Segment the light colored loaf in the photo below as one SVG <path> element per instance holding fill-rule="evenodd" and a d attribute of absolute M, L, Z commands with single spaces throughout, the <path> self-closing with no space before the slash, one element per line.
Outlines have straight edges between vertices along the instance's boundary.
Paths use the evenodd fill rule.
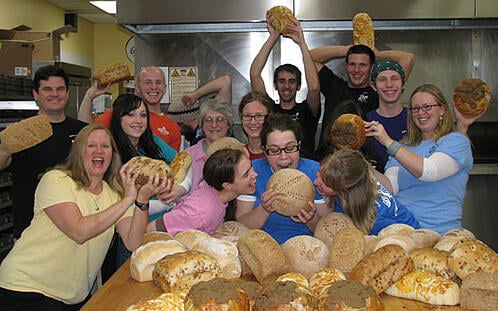
<path fill-rule="evenodd" d="M 440 237 L 440 236 L 436 231 L 428 229 L 417 229 L 415 230 L 410 232 L 406 235 L 414 242 L 414 245 L 415 249 L 419 249 L 428 247 L 432 247 L 439 241 Z"/>
<path fill-rule="evenodd" d="M 423 271 L 414 271 L 405 275 L 384 292 L 392 296 L 416 300 L 435 305 L 457 305 L 460 301 L 460 290 L 458 285 L 453 281 L 431 273 Z"/>
<path fill-rule="evenodd" d="M 491 311 L 497 310 L 498 302 L 498 273 L 489 273 L 482 271 L 470 274 L 463 279 L 461 287 L 461 297 L 460 303 L 462 308 L 474 310 Z"/>
<path fill-rule="evenodd" d="M 434 248 L 429 247 L 415 250 L 409 253 L 410 256 L 414 262 L 415 270 L 426 271 L 440 276 L 451 280 L 460 285 L 461 280 L 458 277 L 448 266 L 447 262 L 448 256 L 448 252 L 439 250 Z"/>
<path fill-rule="evenodd" d="M 396 234 L 401 235 L 406 235 L 411 232 L 415 230 L 412 226 L 406 224 L 398 223 L 396 224 L 392 224 L 380 230 L 378 234 L 377 234 L 379 238 L 384 238 L 388 236 Z"/>
<path fill-rule="evenodd" d="M 325 291 L 329 288 L 331 284 L 340 280 L 345 280 L 346 276 L 339 270 L 331 267 L 326 267 L 317 272 L 312 276 L 310 277 L 309 282 L 309 286 L 312 291 L 315 295 L 315 297 L 321 297 Z"/>
<path fill-rule="evenodd" d="M 281 246 L 287 258 L 289 265 L 289 271 L 301 273 L 307 278 L 311 277 L 315 273 L 321 269 L 326 267 L 328 263 L 329 253 L 329 249 L 325 244 L 325 243 L 318 239 L 307 235 L 299 235 L 291 238 L 284 242 Z"/>
<path fill-rule="evenodd" d="M 276 280 L 279 275 L 289 272 L 289 266 L 284 252 L 278 242 L 274 239 L 266 232 L 258 229 L 253 229 L 241 235 L 237 245 L 240 255 L 245 263 L 250 269 L 257 280 L 264 286 L 269 284 Z"/>
<path fill-rule="evenodd" d="M 376 245 L 374 249 L 374 251 L 375 251 L 381 248 L 386 245 L 397 245 L 401 247 L 408 253 L 416 248 L 415 243 L 410 236 L 406 235 L 398 234 L 392 234 L 381 239 Z"/>
<path fill-rule="evenodd" d="M 230 279 L 237 278 L 241 276 L 241 263 L 239 257 L 239 253 L 236 244 L 229 241 L 211 237 L 201 240 L 192 247 L 192 250 L 198 251 L 209 255 L 215 258 L 220 266 L 221 272 L 223 278 Z"/>
<path fill-rule="evenodd" d="M 37 145 L 44 141 L 53 135 L 52 127 L 48 119 L 45 115 L 37 115 L 9 125 L 0 133 L 0 138 L 9 153 L 13 154 Z"/>
<path fill-rule="evenodd" d="M 152 281 L 152 272 L 153 272 L 155 263 L 165 256 L 174 253 L 186 251 L 185 246 L 179 242 L 174 240 L 170 240 L 168 241 L 155 241 L 143 245 L 138 248 L 132 253 L 130 261 L 130 270 L 132 278 L 140 282 Z"/>
<path fill-rule="evenodd" d="M 185 245 L 188 249 L 192 249 L 192 247 L 200 241 L 204 239 L 210 238 L 210 235 L 202 231 L 195 229 L 191 229 L 186 231 L 180 232 L 175 235 L 175 239 L 179 241 Z"/>
<path fill-rule="evenodd" d="M 491 273 L 498 272 L 498 255 L 488 246 L 484 243 L 476 239 L 470 239 L 465 241 L 452 252 L 450 254 L 448 258 L 448 266 L 453 271 L 463 280 L 468 275 L 475 272 L 483 271 Z"/>
<path fill-rule="evenodd" d="M 309 288 L 309 283 L 307 278 L 302 274 L 298 272 L 291 272 L 283 274 L 277 278 L 275 282 L 285 282 L 290 281 L 295 283 L 303 287 Z"/>
<path fill-rule="evenodd" d="M 180 311 L 184 311 L 184 304 L 183 299 L 180 295 L 173 293 L 165 293 L 153 299 L 148 300 L 139 302 L 135 304 L 129 306 L 125 311 L 152 311 L 157 310 Z"/>
<path fill-rule="evenodd" d="M 356 228 L 350 217 L 349 217 L 343 213 L 331 212 L 333 213 L 328 213 L 320 217 L 315 229 L 314 236 L 322 241 L 330 248 L 331 243 L 332 245 L 333 238 L 338 231 L 344 228 Z"/>
<path fill-rule="evenodd" d="M 328 266 L 334 268 L 338 269 L 347 275 L 358 262 L 364 257 L 365 245 L 364 234 L 359 230 L 355 228 L 345 228 L 338 231 L 335 236 L 330 247 L 330 255 L 328 261 Z"/>
<path fill-rule="evenodd" d="M 353 44 L 355 45 L 360 44 L 368 46 L 370 49 L 374 50 L 375 44 L 375 40 L 373 23 L 371 17 L 366 13 L 362 12 L 357 14 L 352 18 L 353 26 Z"/>

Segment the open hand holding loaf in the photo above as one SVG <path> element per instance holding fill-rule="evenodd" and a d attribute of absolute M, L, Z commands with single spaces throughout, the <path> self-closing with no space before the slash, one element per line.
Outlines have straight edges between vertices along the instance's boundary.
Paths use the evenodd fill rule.
<path fill-rule="evenodd" d="M 145 156 L 138 156 L 134 157 L 127 162 L 127 169 L 134 169 L 139 171 L 139 175 L 136 180 L 136 184 L 144 185 L 148 182 L 150 174 L 158 174 L 160 179 L 167 178 L 174 178 L 174 173 L 170 166 L 163 160 L 159 160 L 150 158 Z"/>
<path fill-rule="evenodd" d="M 44 141 L 53 135 L 52 127 L 47 117 L 43 115 L 37 115 L 9 125 L 0 133 L 0 138 L 2 142 L 6 147 L 9 153 L 16 153 L 34 146 Z"/>
<path fill-rule="evenodd" d="M 289 32 L 286 26 L 290 22 L 292 17 L 293 17 L 293 14 L 291 10 L 285 6 L 275 6 L 273 7 L 267 11 L 267 15 L 269 16 L 269 20 L 271 24 L 274 28 L 278 30 L 279 33 L 284 34 L 288 33 Z"/>

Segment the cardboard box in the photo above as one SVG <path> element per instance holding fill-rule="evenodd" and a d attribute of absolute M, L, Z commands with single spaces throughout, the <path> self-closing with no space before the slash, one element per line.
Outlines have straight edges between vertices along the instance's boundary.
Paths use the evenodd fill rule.
<path fill-rule="evenodd" d="M 20 42 L 0 40 L 0 74 L 17 77 L 24 77 L 31 78 L 32 74 L 32 61 L 33 43 L 27 42 Z"/>

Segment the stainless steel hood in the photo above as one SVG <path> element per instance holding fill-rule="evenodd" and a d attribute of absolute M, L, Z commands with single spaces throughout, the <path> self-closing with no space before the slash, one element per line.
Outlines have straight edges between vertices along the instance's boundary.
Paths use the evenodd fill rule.
<path fill-rule="evenodd" d="M 498 28 L 498 7 L 495 0 L 411 0 L 407 1 L 391 0 L 366 1 L 362 0 L 259 0 L 255 1 L 239 0 L 184 0 L 180 1 L 148 0 L 117 0 L 117 22 L 137 34 L 217 32 L 241 32 L 266 31 L 265 12 L 274 5 L 284 5 L 292 9 L 298 19 L 302 21 L 302 26 L 305 31 L 352 30 L 351 18 L 358 12 L 368 12 L 374 19 L 374 25 L 377 30 L 399 29 L 483 29 Z"/>

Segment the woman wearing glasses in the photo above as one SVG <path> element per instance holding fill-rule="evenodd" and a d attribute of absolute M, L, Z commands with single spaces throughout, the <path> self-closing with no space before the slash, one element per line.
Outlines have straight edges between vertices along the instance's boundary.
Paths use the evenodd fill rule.
<path fill-rule="evenodd" d="M 461 124 L 465 124 L 465 130 L 475 119 L 465 119 L 456 112 L 458 125 L 454 120 L 449 106 L 440 89 L 431 84 L 423 84 L 415 89 L 411 95 L 408 119 L 408 130 L 407 134 L 400 143 L 393 140 L 386 132 L 382 125 L 374 121 L 367 124 L 367 135 L 375 137 L 381 144 L 385 146 L 390 157 L 386 165 L 385 178 L 380 174 L 376 175 L 396 197 L 398 201 L 412 211 L 422 228 L 427 228 L 443 233 L 451 229 L 461 227 L 462 205 L 466 190 L 466 186 L 473 160 L 469 138 L 456 130 L 462 128 Z"/>
<path fill-rule="evenodd" d="M 265 94 L 255 91 L 251 91 L 242 97 L 239 107 L 239 112 L 242 122 L 242 128 L 248 139 L 248 143 L 244 147 L 248 150 L 251 161 L 257 159 L 265 157 L 260 135 L 265 118 L 272 109 L 273 101 Z"/>
<path fill-rule="evenodd" d="M 320 194 L 316 193 L 314 202 L 310 202 L 307 208 L 300 211 L 297 215 L 289 217 L 274 212 L 271 204 L 274 199 L 275 193 L 271 190 L 266 191 L 267 183 L 273 173 L 281 169 L 290 168 L 297 169 L 303 172 L 312 180 L 316 177 L 319 167 L 318 162 L 300 157 L 299 153 L 302 134 L 300 124 L 292 119 L 289 115 L 277 113 L 268 115 L 264 121 L 261 133 L 261 139 L 266 157 L 253 161 L 253 167 L 257 174 L 256 190 L 253 196 L 238 196 L 237 201 L 236 219 L 250 228 L 262 229 L 268 233 L 280 243 L 283 243 L 290 238 L 299 235 L 312 235 L 320 216 L 329 212 Z"/>
<path fill-rule="evenodd" d="M 206 151 L 209 145 L 216 140 L 222 137 L 228 136 L 231 127 L 233 122 L 233 114 L 229 103 L 220 97 L 207 100 L 201 105 L 200 112 L 200 126 L 205 137 L 196 144 L 186 149 L 192 156 L 192 165 L 193 173 L 191 191 L 197 189 L 203 177 L 203 169 L 206 158 Z"/>

